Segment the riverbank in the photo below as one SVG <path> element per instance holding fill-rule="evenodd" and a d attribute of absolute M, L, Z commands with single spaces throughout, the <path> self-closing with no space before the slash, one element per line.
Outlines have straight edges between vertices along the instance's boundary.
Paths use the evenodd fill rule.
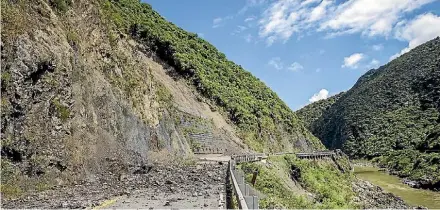
<path fill-rule="evenodd" d="M 375 168 L 379 171 L 383 171 L 391 175 L 395 176 L 399 178 L 401 182 L 413 188 L 435 191 L 440 193 L 440 182 L 433 184 L 431 183 L 429 178 L 425 176 L 424 179 L 420 179 L 416 180 L 409 178 L 411 177 L 404 176 L 401 172 L 391 169 L 387 168 L 376 162 L 365 159 L 354 159 L 356 160 L 351 160 L 351 163 L 353 167 L 366 167 Z"/>
<path fill-rule="evenodd" d="M 356 163 L 354 168 L 357 178 L 370 182 L 375 185 L 380 186 L 384 190 L 388 192 L 392 193 L 402 199 L 407 203 L 413 206 L 423 206 L 432 209 L 440 209 L 440 193 L 429 190 L 419 189 L 413 188 L 405 184 L 396 176 L 391 175 L 386 172 L 380 171 L 379 172 L 379 168 L 370 166 L 360 166 Z"/>

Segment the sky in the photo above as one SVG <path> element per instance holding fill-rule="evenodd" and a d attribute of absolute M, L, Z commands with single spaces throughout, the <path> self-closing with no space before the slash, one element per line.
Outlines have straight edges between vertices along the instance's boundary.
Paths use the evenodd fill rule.
<path fill-rule="evenodd" d="M 167 20 L 188 31 L 195 33 L 212 44 L 231 60 L 256 76 L 277 93 L 279 97 L 289 105 L 291 109 L 296 110 L 312 102 L 326 98 L 351 88 L 360 76 L 370 69 L 377 68 L 415 47 L 440 35 L 440 0 L 276 0 L 141 0 L 149 4 Z"/>

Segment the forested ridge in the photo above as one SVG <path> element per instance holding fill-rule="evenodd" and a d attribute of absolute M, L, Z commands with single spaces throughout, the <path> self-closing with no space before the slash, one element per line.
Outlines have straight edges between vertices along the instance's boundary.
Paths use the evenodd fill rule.
<path fill-rule="evenodd" d="M 405 177 L 420 181 L 430 187 L 439 188 L 440 180 L 440 106 L 439 102 L 440 92 L 440 39 L 436 38 L 416 48 L 383 66 L 369 71 L 359 79 L 355 85 L 336 100 L 332 98 L 314 103 L 298 111 L 297 114 L 302 118 L 314 135 L 321 139 L 328 148 L 341 148 L 352 157 L 373 159 L 381 165 L 385 166 Z M 310 120 L 313 115 L 318 116 Z M 331 106 L 322 106 L 328 104 Z"/>
<path fill-rule="evenodd" d="M 164 19 L 148 5 L 135 0 L 105 0 L 102 5 L 104 16 L 110 18 L 118 30 L 129 33 L 132 37 L 141 42 L 168 64 L 174 67 L 178 73 L 188 79 L 202 95 L 206 97 L 221 108 L 231 121 L 239 127 L 241 138 L 253 149 L 258 151 L 269 150 L 277 150 L 290 149 L 285 143 L 296 145 L 297 148 L 321 148 L 322 144 L 304 127 L 295 114 L 279 97 L 262 82 L 240 66 L 228 60 L 224 54 L 220 52 L 213 46 L 193 33 L 187 32 Z"/>
<path fill-rule="evenodd" d="M 308 105 L 302 108 L 296 112 L 298 116 L 305 124 L 308 129 L 310 129 L 314 126 L 311 125 L 316 122 L 316 120 L 320 118 L 324 112 L 328 110 L 343 94 L 343 92 L 341 92 L 324 100 L 320 100 L 318 101 Z"/>

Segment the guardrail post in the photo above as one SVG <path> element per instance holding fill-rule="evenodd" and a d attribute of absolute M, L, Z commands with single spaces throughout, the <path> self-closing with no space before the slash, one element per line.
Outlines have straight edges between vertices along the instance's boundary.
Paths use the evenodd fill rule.
<path fill-rule="evenodd" d="M 243 194 L 244 190 L 244 186 L 246 185 L 242 184 L 238 184 L 239 188 L 239 189 Z M 243 196 L 245 196 L 244 193 Z"/>
<path fill-rule="evenodd" d="M 247 204 L 249 209 L 255 209 L 253 200 L 253 196 L 244 196 L 246 204 Z"/>
<path fill-rule="evenodd" d="M 259 200 L 257 196 L 253 196 L 253 209 L 259 209 Z"/>
<path fill-rule="evenodd" d="M 259 201 L 257 196 L 245 196 L 244 198 L 247 205 L 249 209 L 259 209 Z"/>

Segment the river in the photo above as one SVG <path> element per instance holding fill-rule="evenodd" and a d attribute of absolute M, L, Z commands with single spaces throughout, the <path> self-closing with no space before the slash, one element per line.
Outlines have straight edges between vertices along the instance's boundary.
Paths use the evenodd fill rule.
<path fill-rule="evenodd" d="M 420 205 L 426 207 L 430 209 L 440 209 L 440 192 L 436 192 L 428 190 L 416 189 L 402 183 L 400 179 L 397 177 L 378 170 L 377 168 L 371 167 L 355 167 L 355 173 L 357 177 L 363 180 L 368 181 L 380 187 L 386 191 L 392 193 L 397 196 L 401 198 L 407 203 L 414 206 L 418 206 Z"/>

